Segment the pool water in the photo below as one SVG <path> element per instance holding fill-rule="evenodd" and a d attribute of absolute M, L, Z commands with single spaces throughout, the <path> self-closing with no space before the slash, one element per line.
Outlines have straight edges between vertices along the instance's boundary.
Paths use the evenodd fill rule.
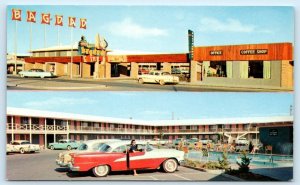
<path fill-rule="evenodd" d="M 261 167 L 278 167 L 289 166 L 293 166 L 293 156 L 281 155 L 260 154 L 248 154 L 248 158 L 249 157 L 252 159 L 250 165 L 253 165 Z M 188 159 L 190 159 L 203 162 L 210 161 L 218 161 L 219 157 L 221 160 L 222 156 L 222 152 L 213 152 L 215 151 L 209 152 L 209 153 L 208 157 L 204 156 L 202 152 L 200 151 L 189 151 L 191 152 L 187 153 L 185 157 Z M 227 158 L 228 156 L 228 161 L 232 164 L 236 164 L 237 161 L 240 161 L 240 158 L 241 154 L 237 153 L 228 153 Z"/>

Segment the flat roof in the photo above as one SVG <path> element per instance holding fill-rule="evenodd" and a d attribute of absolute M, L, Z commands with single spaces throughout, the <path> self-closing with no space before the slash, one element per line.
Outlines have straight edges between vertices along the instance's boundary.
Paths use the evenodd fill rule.
<path fill-rule="evenodd" d="M 21 108 L 7 107 L 7 115 L 23 116 L 28 117 L 37 117 L 68 120 L 84 121 L 91 122 L 103 122 L 121 124 L 143 125 L 148 126 L 173 126 L 196 125 L 207 125 L 230 124 L 240 124 L 257 123 L 255 124 L 264 123 L 289 122 L 293 122 L 293 116 L 280 116 L 258 117 L 248 117 L 226 118 L 216 118 L 212 119 L 204 118 L 195 119 L 173 120 L 155 120 L 151 121 L 143 120 L 128 119 L 107 117 L 99 116 L 88 115 L 68 113 L 47 111 L 36 110 Z"/>

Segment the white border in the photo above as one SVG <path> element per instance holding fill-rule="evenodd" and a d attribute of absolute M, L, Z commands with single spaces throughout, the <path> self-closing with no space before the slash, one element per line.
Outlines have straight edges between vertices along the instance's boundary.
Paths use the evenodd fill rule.
<path fill-rule="evenodd" d="M 221 0 L 216 1 L 206 0 L 199 1 L 195 0 L 121 0 L 57 0 L 43 0 L 39 1 L 35 0 L 0 0 L 0 26 L 1 24 L 0 37 L 1 42 L 0 51 L 1 51 L 0 58 L 0 106 L 0 130 L 2 138 L 0 159 L 5 159 L 5 154 L 4 152 L 6 136 L 5 132 L 6 112 L 6 39 L 6 6 L 15 4 L 26 5 L 32 5 L 36 4 L 45 5 L 179 5 L 184 6 L 197 5 L 206 6 L 204 5 L 215 6 L 295 6 L 295 42 L 294 53 L 295 69 L 294 73 L 295 85 L 295 115 L 294 133 L 299 132 L 298 120 L 296 116 L 300 114 L 300 110 L 297 109 L 297 103 L 299 102 L 298 93 L 299 84 L 298 83 L 300 77 L 299 70 L 299 65 L 297 65 L 300 50 L 297 44 L 299 42 L 299 17 L 300 1 L 294 0 Z M 299 177 L 296 176 L 299 174 L 299 147 L 294 147 L 294 156 L 296 156 L 294 160 L 294 181 L 290 184 L 299 183 Z M 6 166 L 2 163 L 0 171 L 1 171 L 1 184 L 15 184 L 18 182 L 5 181 L 6 175 Z M 139 183 L 148 184 L 161 184 L 162 182 L 124 182 L 108 182 L 111 184 L 141 184 Z M 294 134 L 294 146 L 297 146 L 300 135 L 298 134 Z M 175 184 L 197 184 L 200 182 L 194 182 L 190 183 L 184 182 L 175 182 Z M 55 184 L 59 182 L 47 181 L 38 182 L 38 183 Z M 34 182 L 25 181 L 21 184 L 30 184 Z M 86 183 L 102 183 L 97 181 L 85 182 Z M 174 182 L 163 182 L 165 184 L 174 184 Z M 79 180 L 71 183 L 80 184 Z M 224 182 L 215 182 L 212 184 L 218 184 Z M 65 181 L 64 184 L 69 183 Z M 201 183 L 207 183 L 206 181 Z M 231 183 L 230 181 L 225 183 Z M 242 182 L 247 183 L 251 182 Z"/>

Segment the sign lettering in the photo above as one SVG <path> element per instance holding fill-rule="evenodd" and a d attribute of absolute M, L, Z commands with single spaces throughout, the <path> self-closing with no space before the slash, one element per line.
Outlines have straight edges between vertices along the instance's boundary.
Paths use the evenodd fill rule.
<path fill-rule="evenodd" d="M 243 55 L 255 55 L 268 54 L 268 50 L 266 49 L 249 49 L 245 50 L 240 50 L 240 54 Z"/>
<path fill-rule="evenodd" d="M 188 30 L 188 37 L 189 51 L 189 56 L 190 60 L 193 60 L 194 48 L 194 32 L 192 30 Z"/>
<path fill-rule="evenodd" d="M 50 25 L 50 13 L 47 14 L 43 13 L 42 12 L 42 17 L 41 24 L 46 24 Z"/>
<path fill-rule="evenodd" d="M 212 56 L 219 55 L 223 55 L 223 51 L 221 50 L 212 50 L 211 52 L 210 50 L 210 55 L 214 55 Z"/>
<path fill-rule="evenodd" d="M 87 20 L 88 19 L 81 18 L 80 21 L 80 28 L 86 29 L 86 28 L 87 24 L 86 26 L 87 22 L 86 24 Z"/>
<path fill-rule="evenodd" d="M 36 23 L 36 12 L 34 11 L 27 11 L 27 22 L 31 22 Z"/>
<path fill-rule="evenodd" d="M 56 17 L 55 21 L 56 19 L 55 24 L 55 25 L 62 26 L 63 26 L 63 16 L 59 15 L 54 16 Z"/>
<path fill-rule="evenodd" d="M 278 136 L 278 129 L 270 129 L 269 132 L 269 136 Z"/>
<path fill-rule="evenodd" d="M 16 9 L 12 9 L 12 20 L 21 21 L 21 14 L 22 10 Z"/>
<path fill-rule="evenodd" d="M 74 17 L 69 17 L 69 27 L 74 27 L 75 29 L 75 26 L 76 18 Z"/>

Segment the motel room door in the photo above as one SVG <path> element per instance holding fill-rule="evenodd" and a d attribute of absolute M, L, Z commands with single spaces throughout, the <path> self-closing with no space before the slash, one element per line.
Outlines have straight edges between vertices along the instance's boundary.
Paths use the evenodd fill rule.
<path fill-rule="evenodd" d="M 202 81 L 203 80 L 202 73 L 202 65 L 203 67 L 202 62 L 197 62 L 196 70 L 197 74 L 197 81 Z"/>

